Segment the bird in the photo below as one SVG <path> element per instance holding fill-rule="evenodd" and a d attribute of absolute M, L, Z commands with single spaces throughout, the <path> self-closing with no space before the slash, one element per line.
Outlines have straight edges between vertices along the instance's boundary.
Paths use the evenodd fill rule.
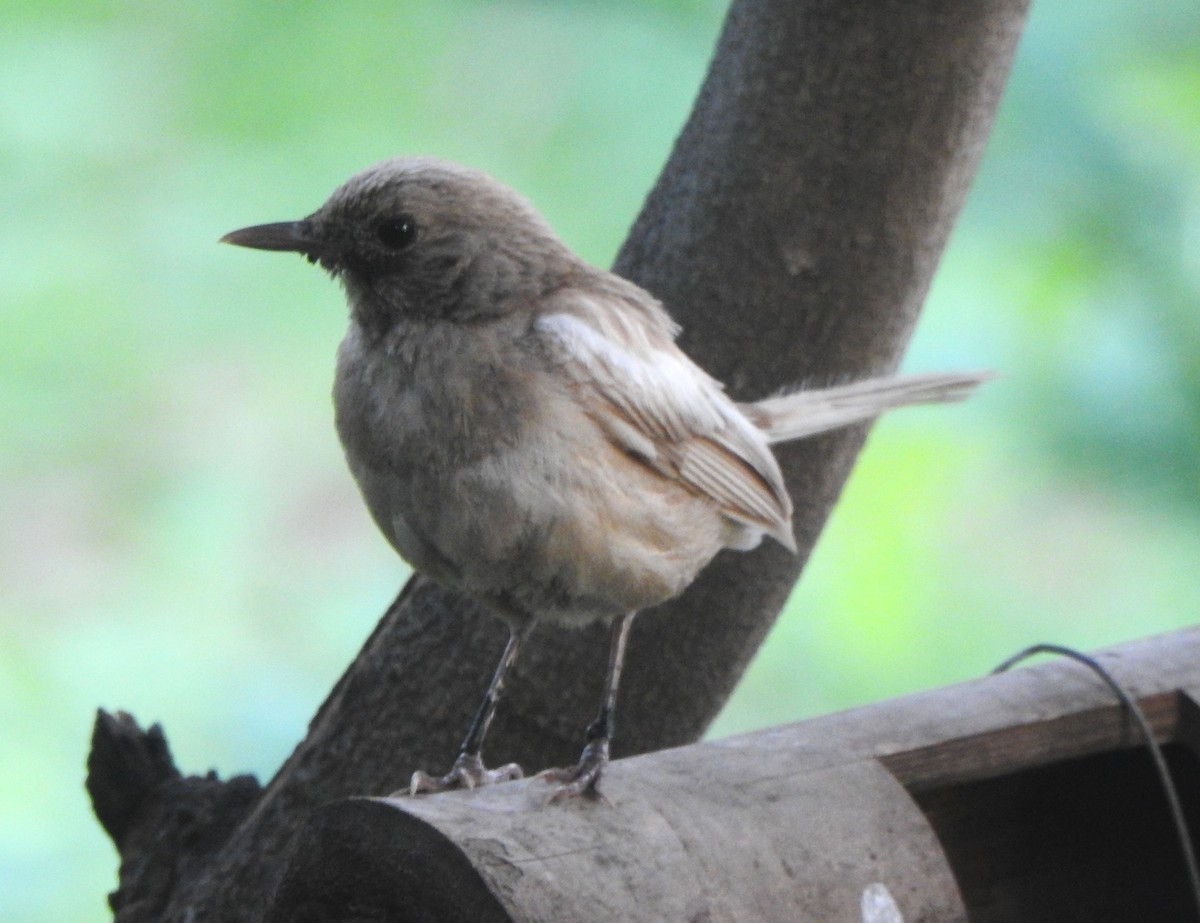
<path fill-rule="evenodd" d="M 304 219 L 249 226 L 224 235 L 222 242 L 252 249 L 297 252 L 341 282 L 349 309 L 348 329 L 338 349 L 333 392 L 336 428 L 347 462 L 373 520 L 394 549 L 418 571 L 482 604 L 509 627 L 508 642 L 453 764 L 445 774 L 413 773 L 409 794 L 467 788 L 522 777 L 516 763 L 487 769 L 481 751 L 508 673 L 534 626 L 544 621 L 572 627 L 607 621 L 612 636 L 601 702 L 577 765 L 541 772 L 558 797 L 595 796 L 610 754 L 614 711 L 629 630 L 636 614 L 679 595 L 721 549 L 752 550 L 766 537 L 796 552 L 791 523 L 793 505 L 771 445 L 867 421 L 899 405 L 960 401 L 989 374 L 955 373 L 885 377 L 782 393 L 753 403 L 736 402 L 675 343 L 680 330 L 660 301 L 637 285 L 576 256 L 526 198 L 483 172 L 431 157 L 399 157 L 373 165 L 349 179 Z"/>

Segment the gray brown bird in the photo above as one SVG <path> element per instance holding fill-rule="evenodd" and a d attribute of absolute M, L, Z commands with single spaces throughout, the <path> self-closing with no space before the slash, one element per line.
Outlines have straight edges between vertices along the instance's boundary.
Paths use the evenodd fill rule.
<path fill-rule="evenodd" d="M 561 795 L 593 793 L 607 759 L 625 642 L 634 614 L 678 595 L 721 548 L 752 549 L 767 535 L 794 551 L 790 499 L 770 445 L 872 419 L 897 405 L 959 400 L 987 376 L 957 374 L 886 378 L 788 394 L 749 404 L 736 403 L 675 345 L 677 327 L 657 300 L 638 286 L 576 258 L 525 198 L 480 172 L 426 157 L 385 161 L 351 178 L 307 219 L 243 228 L 221 240 L 256 249 L 299 252 L 342 281 L 351 319 L 338 353 L 334 395 L 337 431 L 367 507 L 388 541 L 414 568 L 483 603 L 510 627 L 510 639 L 453 767 L 443 777 L 414 773 L 412 794 L 520 777 L 519 766 L 485 769 L 480 751 L 508 670 L 532 627 L 542 619 L 568 625 L 610 621 L 613 640 L 601 707 L 577 767 L 547 772 Z"/>

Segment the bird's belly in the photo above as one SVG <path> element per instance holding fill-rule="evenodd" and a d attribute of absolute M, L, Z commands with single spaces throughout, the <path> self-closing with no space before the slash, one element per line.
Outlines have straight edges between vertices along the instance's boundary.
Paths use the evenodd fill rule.
<path fill-rule="evenodd" d="M 393 472 L 355 471 L 369 509 L 394 548 L 417 569 L 486 603 L 511 622 L 543 618 L 566 624 L 586 624 L 656 605 L 678 594 L 723 545 L 724 523 L 709 503 L 643 466 L 603 456 L 620 451 L 605 444 L 583 456 L 526 444 L 453 471 L 419 471 L 401 479 Z"/>

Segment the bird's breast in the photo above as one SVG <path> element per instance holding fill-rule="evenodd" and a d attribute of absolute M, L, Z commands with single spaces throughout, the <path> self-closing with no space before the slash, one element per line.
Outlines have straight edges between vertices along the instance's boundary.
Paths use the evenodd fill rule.
<path fill-rule="evenodd" d="M 374 341 L 353 324 L 339 348 L 334 393 L 336 427 L 351 470 L 376 523 L 401 554 L 420 569 L 428 560 L 456 558 L 452 547 L 462 543 L 447 532 L 474 533 L 488 517 L 512 518 L 496 508 L 507 492 L 502 479 L 483 477 L 479 472 L 495 470 L 495 459 L 511 459 L 527 441 L 525 432 L 536 423 L 536 403 L 530 367 L 506 339 L 483 330 L 448 324 L 413 325 Z"/>
<path fill-rule="evenodd" d="M 505 611 L 575 623 L 607 618 L 655 604 L 678 593 L 723 543 L 723 522 L 711 504 L 630 457 L 583 411 L 571 389 L 534 355 L 505 350 L 496 342 L 469 342 L 446 337 L 389 350 L 369 346 L 353 331 L 340 348 L 335 392 L 337 425 L 350 467 L 376 523 L 399 553 L 417 568 Z"/>

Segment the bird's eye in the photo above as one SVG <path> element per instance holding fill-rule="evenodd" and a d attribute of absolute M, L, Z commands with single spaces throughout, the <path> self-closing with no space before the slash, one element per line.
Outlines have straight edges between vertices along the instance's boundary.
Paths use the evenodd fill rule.
<path fill-rule="evenodd" d="M 402 250 L 408 246 L 415 240 L 417 233 L 417 226 L 415 222 L 410 216 L 403 215 L 380 221 L 376 227 L 376 234 L 379 241 L 387 248 L 393 250 Z"/>

